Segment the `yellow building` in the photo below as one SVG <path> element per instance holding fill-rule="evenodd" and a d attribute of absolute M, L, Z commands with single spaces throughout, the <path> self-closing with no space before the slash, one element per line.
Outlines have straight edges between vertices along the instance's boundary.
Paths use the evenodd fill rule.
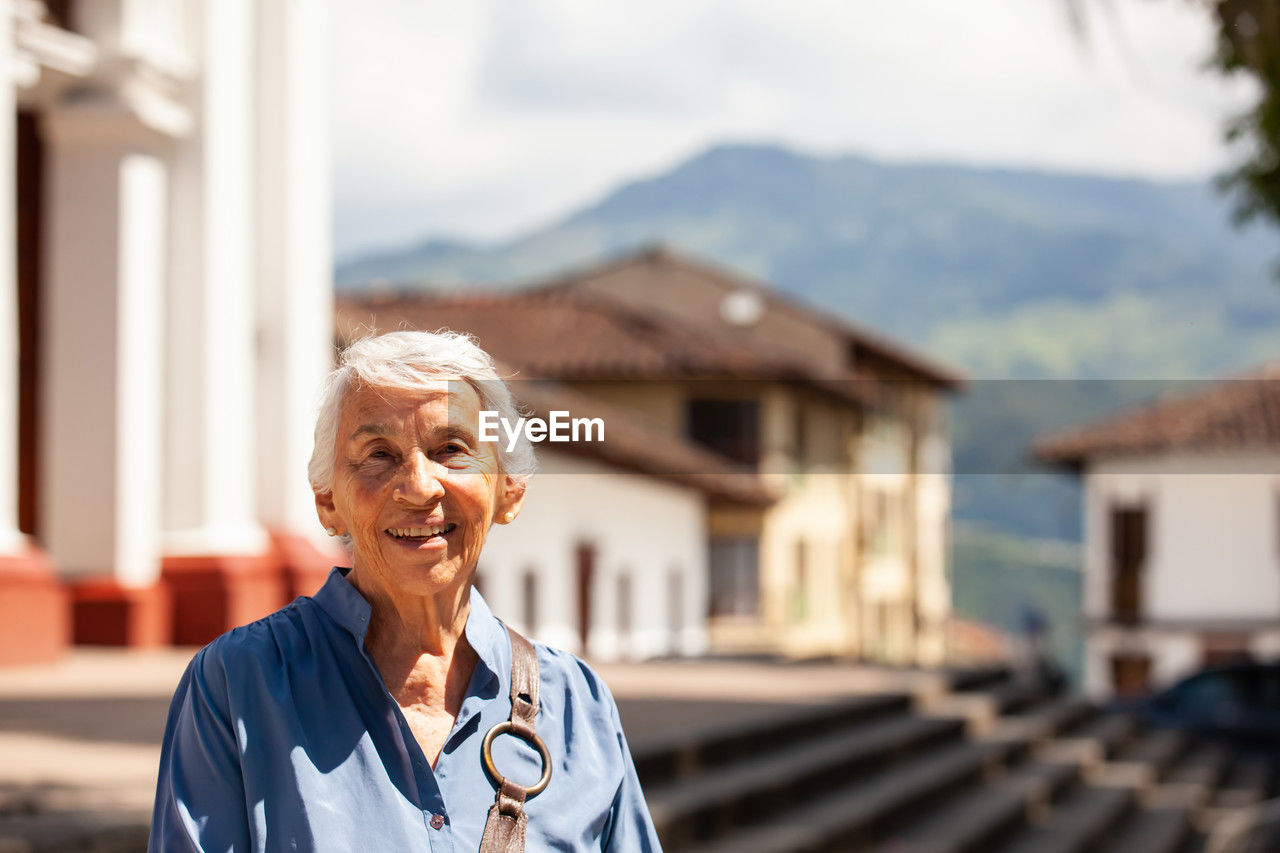
<path fill-rule="evenodd" d="M 409 294 L 356 297 L 339 300 L 339 337 L 406 327 L 467 331 L 516 374 L 517 397 L 521 380 L 556 380 L 672 439 L 702 445 L 739 466 L 745 477 L 760 478 L 777 498 L 767 505 L 711 500 L 706 511 L 708 638 L 718 652 L 850 656 L 897 663 L 941 663 L 950 601 L 946 570 L 946 532 L 949 514 L 949 448 L 941 415 L 946 393 L 958 385 L 959 376 L 897 345 L 783 297 L 770 288 L 665 250 L 650 250 L 518 292 L 456 295 Z"/>

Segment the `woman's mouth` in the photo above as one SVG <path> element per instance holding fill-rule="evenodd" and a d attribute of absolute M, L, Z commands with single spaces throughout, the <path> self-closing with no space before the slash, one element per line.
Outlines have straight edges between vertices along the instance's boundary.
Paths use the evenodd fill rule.
<path fill-rule="evenodd" d="M 457 528 L 457 523 L 445 523 L 424 527 L 389 528 L 385 531 L 395 539 L 412 542 L 425 542 L 434 539 L 441 539 Z"/>

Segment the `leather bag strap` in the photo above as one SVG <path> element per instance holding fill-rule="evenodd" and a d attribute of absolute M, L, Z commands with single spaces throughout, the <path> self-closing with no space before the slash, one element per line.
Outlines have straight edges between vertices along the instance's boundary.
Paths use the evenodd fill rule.
<path fill-rule="evenodd" d="M 534 728 L 539 702 L 539 669 L 535 651 L 530 641 L 507 626 L 512 652 L 511 679 L 511 713 L 509 719 L 494 726 L 483 740 L 482 755 L 486 769 L 497 784 L 496 800 L 490 809 L 480 847 L 481 853 L 524 853 L 527 818 L 524 809 L 526 799 L 541 792 L 549 781 L 551 772 L 550 755 Z M 494 738 L 504 732 L 522 738 L 538 749 L 543 762 L 542 778 L 535 785 L 526 788 L 502 776 L 493 765 L 490 747 Z"/>

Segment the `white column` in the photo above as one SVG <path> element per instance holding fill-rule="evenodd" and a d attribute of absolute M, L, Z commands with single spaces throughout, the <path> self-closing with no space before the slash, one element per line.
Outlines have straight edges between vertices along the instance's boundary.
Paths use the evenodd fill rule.
<path fill-rule="evenodd" d="M 257 79 L 257 292 L 259 363 L 257 391 L 258 451 L 256 461 L 259 508 L 262 521 L 279 529 L 325 539 L 316 517 L 305 469 L 312 449 L 315 410 L 320 383 L 332 365 L 333 305 L 328 104 L 330 44 L 325 0 L 275 0 L 258 4 Z"/>
<path fill-rule="evenodd" d="M 0 554 L 17 552 L 25 542 L 17 527 L 18 328 L 16 267 L 15 176 L 13 165 L 16 157 L 16 100 L 12 70 L 14 62 L 13 15 L 10 0 L 0 0 L 0 68 L 5 70 L 0 77 L 0 163 L 8 164 L 0 175 Z"/>
<path fill-rule="evenodd" d="M 124 586 L 146 586 L 158 577 L 159 470 L 161 462 L 161 347 L 166 178 L 162 161 L 139 148 L 136 120 L 108 102 L 86 102 L 47 115 L 49 180 L 46 271 L 41 480 L 43 544 L 64 575 L 110 574 Z"/>
<path fill-rule="evenodd" d="M 193 134 L 178 145 L 173 154 L 172 229 L 166 375 L 167 408 L 164 544 L 167 555 L 260 553 L 266 546 L 266 536 L 256 522 L 253 480 L 254 365 L 252 232 L 254 228 L 252 153 L 252 6 L 245 0 L 196 0 L 191 5 L 193 48 L 200 71 L 191 88 L 189 105 L 197 122 Z"/>

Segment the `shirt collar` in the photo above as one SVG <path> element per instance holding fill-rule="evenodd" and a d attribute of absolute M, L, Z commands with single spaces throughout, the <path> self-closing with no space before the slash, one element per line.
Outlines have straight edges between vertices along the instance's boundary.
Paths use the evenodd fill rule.
<path fill-rule="evenodd" d="M 362 645 L 368 629 L 371 607 L 359 592 L 346 578 L 349 568 L 333 567 L 324 584 L 311 598 L 338 624 L 354 636 L 358 643 Z"/>
<path fill-rule="evenodd" d="M 466 638 L 480 660 L 501 683 L 505 684 L 507 680 L 503 675 L 510 672 L 510 646 L 505 627 L 493 614 L 477 588 L 473 585 L 470 592 L 470 612 L 465 629 Z"/>
<path fill-rule="evenodd" d="M 480 660 L 500 682 L 505 683 L 504 674 L 510 671 L 510 649 L 505 629 L 492 612 L 477 589 L 473 585 L 470 592 L 470 613 L 464 630 L 466 638 Z M 333 567 L 323 586 L 311 597 L 335 622 L 350 633 L 362 647 L 368 629 L 372 606 L 346 578 L 349 568 Z"/>

